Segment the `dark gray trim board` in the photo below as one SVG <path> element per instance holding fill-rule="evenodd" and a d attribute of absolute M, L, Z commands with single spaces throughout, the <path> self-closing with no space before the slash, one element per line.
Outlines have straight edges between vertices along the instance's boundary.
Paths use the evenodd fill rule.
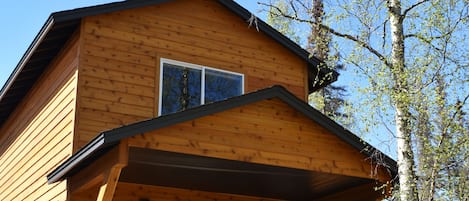
<path fill-rule="evenodd" d="M 120 140 L 137 135 L 198 118 L 256 102 L 273 98 L 277 98 L 284 102 L 293 108 L 340 138 L 367 156 L 372 157 L 377 153 L 383 156 L 384 165 L 388 168 L 393 178 L 397 173 L 397 166 L 396 162 L 369 144 L 363 141 L 358 137 L 301 100 L 281 86 L 275 86 L 240 96 L 209 104 L 189 109 L 185 111 L 175 113 L 139 122 L 107 131 L 102 133 L 54 170 L 47 176 L 49 184 L 57 181 L 62 180 L 70 176 L 75 172 L 92 162 L 91 158 L 95 158 L 94 155 L 101 154 L 104 149 L 110 146 L 116 145 Z"/>
<path fill-rule="evenodd" d="M 142 148 L 129 147 L 129 158 L 127 166 L 122 169 L 119 181 L 128 183 L 167 187 L 212 192 L 285 200 L 306 201 L 314 200 L 321 197 L 333 194 L 358 186 L 375 182 L 374 180 L 334 174 L 330 174 L 297 169 L 230 160 L 200 156 Z"/>
<path fill-rule="evenodd" d="M 169 2 L 170 0 L 130 0 L 124 1 L 58 12 L 52 13 L 39 32 L 0 91 L 0 126 L 3 125 L 10 115 L 33 86 L 46 69 L 50 63 L 60 51 L 80 24 L 83 17 L 91 16 L 129 9 Z M 258 25 L 259 30 L 293 52 L 308 63 L 308 69 L 313 75 L 308 75 L 310 78 L 310 92 L 323 87 L 333 82 L 337 79 L 338 73 L 328 68 L 321 67 L 319 60 L 310 56 L 308 52 L 271 27 L 261 20 L 258 20 Z M 218 0 L 218 2 L 245 20 L 251 17 L 251 13 L 232 0 Z M 311 77 L 315 77 L 315 74 L 322 78 L 328 75 L 332 75 L 329 80 L 313 86 Z"/>
<path fill-rule="evenodd" d="M 335 71 L 325 66 L 322 61 L 317 58 L 313 56 L 307 51 L 284 35 L 266 23 L 262 19 L 257 18 L 255 26 L 261 31 L 272 38 L 307 62 L 310 75 L 308 75 L 308 80 L 311 85 L 309 89 L 309 93 L 316 91 L 336 81 L 337 81 L 339 74 Z M 235 13 L 243 19 L 247 21 L 252 17 L 252 13 L 247 10 L 235 2 L 230 0 L 219 0 L 220 3 Z M 319 81 L 315 81 L 316 76 L 317 77 L 324 80 Z"/>

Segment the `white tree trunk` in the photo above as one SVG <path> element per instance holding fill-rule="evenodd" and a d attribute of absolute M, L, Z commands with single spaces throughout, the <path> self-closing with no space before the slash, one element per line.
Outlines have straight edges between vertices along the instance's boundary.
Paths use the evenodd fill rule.
<path fill-rule="evenodd" d="M 408 127 L 409 126 L 408 119 L 408 115 L 404 114 L 408 112 L 405 106 L 403 108 L 397 105 L 396 106 L 396 115 L 395 113 L 396 122 L 397 150 L 398 154 L 398 171 L 400 186 L 400 195 L 401 201 L 413 201 L 418 199 L 416 188 L 416 182 L 414 169 L 413 152 L 411 146 L 410 133 Z"/>
<path fill-rule="evenodd" d="M 395 106 L 396 134 L 397 138 L 398 166 L 398 171 L 400 186 L 400 197 L 401 201 L 414 201 L 418 200 L 418 196 L 416 188 L 416 180 L 414 168 L 414 158 L 411 141 L 410 122 L 408 89 L 407 76 L 405 71 L 404 42 L 403 19 L 401 12 L 401 7 L 400 0 L 389 0 L 388 5 L 390 16 L 390 24 L 392 40 L 392 50 L 391 67 L 394 83 L 394 91 L 393 98 L 395 101 Z"/>

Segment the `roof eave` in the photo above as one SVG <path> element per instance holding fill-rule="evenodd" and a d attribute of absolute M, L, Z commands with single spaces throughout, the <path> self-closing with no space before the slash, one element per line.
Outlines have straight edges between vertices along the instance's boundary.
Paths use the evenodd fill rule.
<path fill-rule="evenodd" d="M 51 15 L 43 26 L 30 45 L 22 57 L 12 73 L 7 80 L 5 85 L 2 88 L 0 92 L 0 100 L 4 100 L 3 99 L 6 94 L 6 93 L 10 88 L 21 72 L 31 56 L 42 41 L 49 31 L 53 26 L 55 21 L 52 15 Z"/>
<path fill-rule="evenodd" d="M 133 0 L 131 1 L 124 1 L 63 11 L 52 13 L 40 30 L 3 86 L 0 91 L 0 126 L 4 124 L 14 110 L 23 99 L 45 70 L 48 65 L 64 46 L 59 46 L 51 48 L 51 45 L 55 45 L 64 43 L 69 39 L 73 32 L 79 25 L 83 17 L 107 13 L 149 5 L 166 2 L 172 0 Z M 55 38 L 50 42 L 48 35 L 54 32 L 63 33 L 61 37 Z M 46 48 L 46 54 L 36 52 L 43 51 L 41 48 Z M 30 72 L 30 74 L 25 73 Z"/>
<path fill-rule="evenodd" d="M 48 19 L 23 56 L 13 72 L 8 79 L 0 92 L 0 105 L 4 105 L 0 119 L 0 126 L 4 123 L 14 109 L 24 97 L 37 80 L 46 67 L 45 63 L 49 62 L 60 49 L 55 49 L 49 52 L 51 54 L 49 58 L 42 58 L 41 62 L 44 62 L 39 66 L 30 62 L 30 58 L 35 56 L 36 49 L 44 44 L 43 41 L 51 30 L 65 24 L 69 28 L 75 28 L 83 17 L 113 12 L 126 9 L 129 9 L 171 1 L 172 0 L 132 0 L 81 8 L 53 13 Z M 278 42 L 282 45 L 290 50 L 308 63 L 308 66 L 319 66 L 320 62 L 317 58 L 310 56 L 308 52 L 292 41 L 271 27 L 261 20 L 257 20 L 258 22 L 256 26 L 264 33 Z M 218 2 L 226 7 L 238 15 L 245 20 L 251 18 L 252 14 L 234 1 L 219 0 Z M 18 78 L 22 76 L 28 66 L 35 66 L 36 75 L 20 82 Z M 321 67 L 319 70 L 319 75 L 336 74 L 333 70 Z M 322 84 L 311 87 L 309 88 L 316 90 L 330 83 L 324 81 Z"/>
<path fill-rule="evenodd" d="M 339 73 L 333 70 L 328 71 L 330 72 L 319 71 L 318 73 L 317 67 L 309 64 L 308 69 L 308 93 L 312 93 L 316 91 L 329 85 L 338 80 Z"/>
<path fill-rule="evenodd" d="M 0 91 L 0 100 L 2 100 L 7 92 L 10 88 L 13 83 L 21 72 L 31 56 L 35 52 L 36 48 L 40 45 L 44 38 L 57 22 L 61 22 L 80 19 L 83 17 L 107 13 L 126 9 L 135 8 L 142 6 L 151 5 L 157 3 L 167 2 L 173 0 L 133 0 L 132 5 L 124 1 L 120 2 L 116 2 L 112 3 L 69 10 L 57 12 L 51 14 L 34 39 L 22 57 L 12 73 L 7 80 L 5 84 Z"/>
<path fill-rule="evenodd" d="M 364 141 L 356 135 L 325 115 L 315 109 L 296 97 L 285 89 L 279 91 L 282 95 L 278 97 L 280 98 L 298 111 L 299 111 L 317 123 L 349 144 L 372 159 L 377 152 L 383 156 L 383 162 L 388 165 L 393 174 L 393 176 L 397 175 L 397 162 L 368 143 Z"/>
<path fill-rule="evenodd" d="M 71 20 L 82 19 L 80 18 L 91 16 L 104 14 L 118 11 L 136 8 L 167 2 L 174 0 L 132 0 L 132 2 L 126 1 L 114 2 L 105 4 L 86 7 L 63 11 L 53 13 L 54 18 L 56 18 L 56 21 L 61 22 Z"/>
<path fill-rule="evenodd" d="M 390 171 L 392 176 L 396 178 L 397 172 L 397 163 L 392 159 L 358 137 L 337 123 L 313 108 L 311 107 L 281 86 L 275 86 L 254 92 L 207 105 L 201 106 L 184 111 L 151 119 L 103 132 L 53 171 L 47 176 L 49 184 L 64 179 L 72 173 L 74 169 L 86 165 L 86 160 L 104 148 L 116 145 L 121 140 L 134 135 L 144 133 L 161 128 L 182 122 L 240 106 L 258 101 L 276 97 L 287 103 L 292 107 L 334 134 L 367 156 L 371 158 L 377 153 L 382 154 L 382 158 L 384 163 Z"/>
<path fill-rule="evenodd" d="M 247 21 L 253 17 L 257 18 L 256 23 L 253 26 L 278 42 L 285 47 L 290 50 L 297 55 L 302 59 L 308 62 L 308 64 L 315 67 L 320 68 L 320 74 L 327 74 L 333 72 L 334 75 L 339 75 L 334 70 L 319 66 L 323 62 L 317 58 L 313 56 L 307 51 L 284 35 L 279 32 L 275 29 L 262 20 L 258 18 L 253 14 L 249 11 L 238 4 L 234 1 L 218 0 L 218 2 L 231 10 L 243 19 Z"/>
<path fill-rule="evenodd" d="M 233 1 L 218 0 L 218 2 L 234 12 L 244 20 L 249 21 L 252 17 L 256 17 L 256 24 L 252 25 L 256 27 L 256 29 L 261 31 L 297 55 L 303 60 L 307 61 L 308 71 L 313 71 L 321 77 L 326 77 L 326 79 L 317 82 L 312 80 L 309 84 L 309 93 L 316 91 L 334 82 L 338 79 L 338 73 L 334 70 L 324 65 L 322 61 L 317 58 L 313 56 L 307 51 L 287 37 L 279 32 L 275 29 L 262 20 L 258 18 L 249 11 Z"/>
<path fill-rule="evenodd" d="M 75 168 L 81 164 L 91 156 L 100 150 L 109 145 L 109 143 L 106 139 L 104 133 L 102 133 L 97 136 L 81 149 L 74 154 L 50 173 L 46 176 L 49 184 L 54 183 L 61 180 L 69 173 Z"/>

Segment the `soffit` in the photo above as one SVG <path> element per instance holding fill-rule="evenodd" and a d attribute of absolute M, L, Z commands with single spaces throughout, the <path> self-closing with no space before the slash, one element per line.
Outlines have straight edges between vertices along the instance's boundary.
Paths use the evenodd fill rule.
<path fill-rule="evenodd" d="M 50 183 L 65 179 L 94 161 L 97 155 L 101 154 L 111 147 L 116 145 L 123 139 L 149 132 L 216 113 L 220 112 L 268 99 L 277 98 L 284 102 L 289 106 L 341 139 L 366 156 L 371 157 L 378 155 L 382 157 L 382 163 L 390 172 L 393 178 L 397 173 L 397 167 L 396 162 L 379 151 L 349 131 L 311 107 L 279 85 L 272 87 L 222 101 L 200 106 L 183 111 L 151 119 L 103 132 L 54 170 L 47 176 Z"/>
<path fill-rule="evenodd" d="M 131 0 L 70 10 L 53 13 L 51 15 L 31 44 L 10 76 L 0 91 L 0 125 L 3 125 L 8 118 L 46 69 L 50 63 L 56 56 L 64 46 L 79 25 L 83 17 L 96 15 L 157 4 L 166 2 L 171 0 Z M 293 52 L 308 63 L 309 79 L 311 92 L 327 85 L 336 80 L 338 75 L 337 72 L 327 68 L 319 68 L 319 60 L 310 56 L 308 52 L 271 27 L 261 20 L 258 20 L 257 27 L 263 32 Z M 218 2 L 245 20 L 251 18 L 251 13 L 233 1 L 219 0 Z M 313 85 L 313 78 L 317 76 L 322 77 L 330 74 L 332 78 L 319 84 Z"/>
<path fill-rule="evenodd" d="M 129 159 L 128 164 L 122 171 L 119 181 L 131 183 L 187 189 L 203 191 L 224 193 L 268 198 L 288 200 L 311 200 L 343 191 L 350 188 L 373 182 L 373 180 L 346 176 L 322 173 L 296 169 L 228 160 L 186 154 L 131 147 L 129 150 Z"/>

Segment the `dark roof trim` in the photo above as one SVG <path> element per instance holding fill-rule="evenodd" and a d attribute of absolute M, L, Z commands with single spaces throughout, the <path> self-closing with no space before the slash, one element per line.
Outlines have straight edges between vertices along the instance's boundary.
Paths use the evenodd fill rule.
<path fill-rule="evenodd" d="M 120 172 L 119 181 L 146 185 L 161 186 L 195 190 L 202 191 L 223 193 L 268 198 L 283 200 L 306 201 L 316 200 L 322 197 L 343 191 L 350 188 L 375 183 L 372 179 L 316 172 L 300 169 L 261 164 L 186 154 L 143 148 L 133 147 L 129 147 L 127 166 Z M 369 193 L 374 191 L 370 188 Z M 324 179 L 328 179 L 325 183 Z"/>
<path fill-rule="evenodd" d="M 10 75 L 5 84 L 2 88 L 0 92 L 0 100 L 4 100 L 3 99 L 6 94 L 6 93 L 23 69 L 25 65 L 25 64 L 42 41 L 44 37 L 45 37 L 47 33 L 52 27 L 54 21 L 52 17 L 52 16 L 48 18 L 48 19 L 34 39 L 20 60 L 20 61 L 16 67 L 11 75 Z"/>
<path fill-rule="evenodd" d="M 257 24 L 253 25 L 263 32 L 277 41 L 298 55 L 303 59 L 308 61 L 318 66 L 321 61 L 314 57 L 310 57 L 310 54 L 296 43 L 290 40 L 289 38 L 282 34 L 259 18 L 257 18 Z M 231 10 L 243 19 L 247 21 L 254 15 L 249 11 L 233 1 L 219 0 L 220 3 Z"/>
<path fill-rule="evenodd" d="M 311 54 L 300 46 L 262 20 L 256 17 L 257 24 L 254 25 L 261 31 L 272 38 L 297 55 L 304 60 L 308 61 L 308 67 L 312 72 L 316 72 L 320 77 L 326 77 L 325 79 L 312 86 L 309 92 L 311 93 L 336 81 L 339 75 L 340 74 L 324 65 L 321 65 L 323 62 L 315 57 L 311 56 Z M 254 15 L 249 11 L 235 2 L 236 1 L 219 0 L 219 3 L 223 5 L 228 8 L 239 16 L 243 19 L 247 21 Z M 314 79 L 309 82 L 313 83 Z"/>
<path fill-rule="evenodd" d="M 86 7 L 76 9 L 57 12 L 52 14 L 52 15 L 56 20 L 58 22 L 80 19 L 84 17 L 103 14 L 124 10 L 142 7 L 172 1 L 174 0 L 132 0 L 130 1 L 124 1 L 105 4 L 101 5 Z"/>
<path fill-rule="evenodd" d="M 50 181 L 56 181 L 63 177 L 65 173 L 72 171 L 73 168 L 78 166 L 80 162 L 87 160 L 93 154 L 107 146 L 109 146 L 114 145 L 110 143 L 106 143 L 104 136 L 105 135 L 99 135 L 96 137 L 85 146 L 76 153 L 74 154 L 58 167 L 57 169 L 47 176 L 49 183 L 53 183 Z"/>
<path fill-rule="evenodd" d="M 132 0 L 131 3 L 127 1 L 106 4 L 63 11 L 52 13 L 47 20 L 28 48 L 15 69 L 6 82 L 6 83 L 2 88 L 0 92 L 0 100 L 4 100 L 2 99 L 12 84 L 17 78 L 18 74 L 22 71 L 25 65 L 41 43 L 51 29 L 59 23 L 67 21 L 75 20 L 79 20 L 84 17 L 108 13 L 127 9 L 136 8 L 144 6 L 167 2 L 173 0 Z"/>
<path fill-rule="evenodd" d="M 82 18 L 88 16 L 98 15 L 122 10 L 135 8 L 167 2 L 172 0 L 130 0 L 126 1 L 112 3 L 52 13 L 37 35 L 0 91 L 0 127 L 4 123 L 9 116 L 22 100 L 49 64 L 61 50 L 63 45 L 79 25 Z M 337 79 L 338 73 L 330 69 L 321 66 L 318 59 L 310 56 L 308 52 L 258 18 L 257 28 L 290 50 L 308 63 L 309 71 L 313 72 L 321 77 L 332 74 L 332 78 L 315 85 L 311 84 L 310 92 L 323 87 L 333 82 Z M 249 19 L 252 14 L 244 8 L 232 0 L 218 0 L 218 2 L 245 20 Z"/>
<path fill-rule="evenodd" d="M 301 100 L 281 86 L 273 86 L 273 87 L 261 90 L 215 103 L 204 105 L 184 111 L 155 118 L 114 129 L 101 133 L 93 140 L 73 155 L 47 176 L 49 184 L 61 180 L 72 175 L 71 173 L 75 172 L 84 167 L 91 162 L 90 158 L 95 155 L 105 148 L 117 144 L 122 139 L 141 134 L 186 121 L 192 120 L 197 118 L 260 101 L 273 98 L 278 98 L 334 134 L 366 155 L 371 157 L 377 153 L 382 153 L 384 160 L 384 164 L 388 166 L 393 176 L 397 175 L 397 165 L 395 161 L 367 143 L 362 141 L 361 139 L 332 120 L 310 106 Z"/>

